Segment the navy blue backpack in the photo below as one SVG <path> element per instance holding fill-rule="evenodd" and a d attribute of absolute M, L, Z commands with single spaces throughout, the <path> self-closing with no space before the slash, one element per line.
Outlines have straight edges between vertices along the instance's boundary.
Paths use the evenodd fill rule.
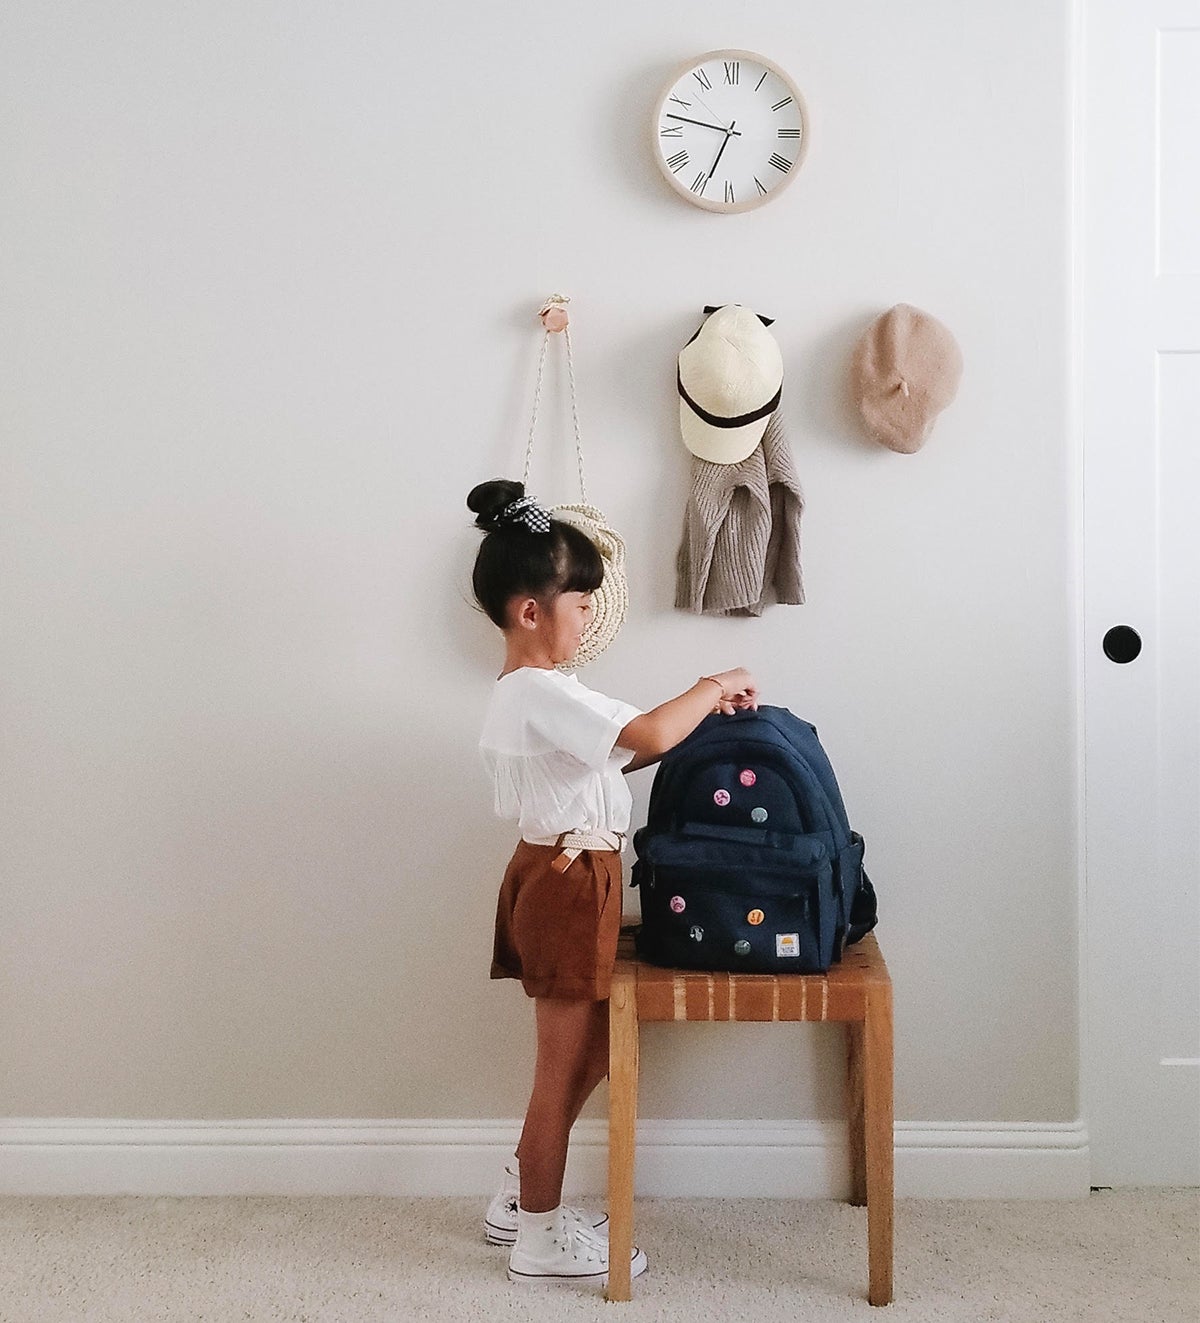
<path fill-rule="evenodd" d="M 851 830 L 834 774 L 813 726 L 781 707 L 763 706 L 728 715 L 713 714 L 662 759 L 651 788 L 647 824 L 633 835 L 636 857 L 630 884 L 641 889 L 642 923 L 637 935 L 637 953 L 651 963 L 682 968 L 768 973 L 823 973 L 840 958 L 845 945 L 857 941 L 876 925 L 876 895 L 863 867 L 863 838 Z"/>

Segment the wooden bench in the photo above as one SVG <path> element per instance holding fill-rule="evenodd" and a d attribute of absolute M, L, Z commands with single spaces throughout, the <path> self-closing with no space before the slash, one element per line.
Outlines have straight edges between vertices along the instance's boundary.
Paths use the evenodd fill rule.
<path fill-rule="evenodd" d="M 893 1238 L 893 1033 L 891 981 L 873 933 L 848 949 L 843 959 L 824 976 L 710 973 L 663 968 L 642 962 L 635 953 L 631 926 L 622 929 L 610 1000 L 610 1097 L 608 1193 L 610 1265 L 607 1299 L 615 1301 L 631 1300 L 630 1259 L 633 1236 L 633 1201 L 640 1022 L 722 1021 L 838 1022 L 847 1025 L 847 1063 L 846 1092 L 850 1142 L 852 1203 L 867 1206 L 870 1305 L 883 1306 L 892 1300 Z"/>

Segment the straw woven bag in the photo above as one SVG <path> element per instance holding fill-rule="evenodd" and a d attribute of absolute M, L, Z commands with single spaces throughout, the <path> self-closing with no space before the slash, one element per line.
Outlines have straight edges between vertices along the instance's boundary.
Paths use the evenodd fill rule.
<path fill-rule="evenodd" d="M 604 564 L 603 581 L 593 595 L 594 616 L 584 631 L 579 649 L 571 661 L 560 663 L 558 669 L 566 671 L 582 666 L 598 657 L 616 637 L 626 616 L 628 603 L 624 540 L 608 523 L 604 514 L 587 500 L 581 433 L 578 412 L 570 332 L 565 323 L 560 329 L 566 345 L 571 404 L 575 435 L 581 501 L 574 503 L 562 503 L 548 507 L 552 517 L 579 528 L 597 546 Z M 547 348 L 553 329 L 547 327 L 539 358 L 532 416 L 524 466 L 523 482 L 527 491 Z"/>
<path fill-rule="evenodd" d="M 574 504 L 562 504 L 551 507 L 553 517 L 580 528 L 596 545 L 604 562 L 604 577 L 600 586 L 592 595 L 594 614 L 583 635 L 579 649 L 572 661 L 560 664 L 560 669 L 573 669 L 593 660 L 613 641 L 623 624 L 628 606 L 627 581 L 625 571 L 625 545 L 621 536 L 607 524 L 605 516 L 597 507 L 582 502 Z"/>

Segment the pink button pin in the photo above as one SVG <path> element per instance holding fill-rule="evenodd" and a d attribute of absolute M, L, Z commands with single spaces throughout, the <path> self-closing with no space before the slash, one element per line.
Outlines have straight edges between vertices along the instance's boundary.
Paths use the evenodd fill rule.
<path fill-rule="evenodd" d="M 740 773 L 739 778 L 740 783 L 746 787 L 751 787 L 755 784 L 757 779 L 754 771 L 750 769 L 745 769 Z"/>
<path fill-rule="evenodd" d="M 671 898 L 669 903 L 671 910 L 675 913 L 682 913 L 686 907 L 686 902 L 683 897 L 677 895 Z"/>
<path fill-rule="evenodd" d="M 722 788 L 716 790 L 713 797 L 714 801 L 717 805 L 722 807 L 727 806 L 730 802 L 731 796 L 727 790 Z"/>

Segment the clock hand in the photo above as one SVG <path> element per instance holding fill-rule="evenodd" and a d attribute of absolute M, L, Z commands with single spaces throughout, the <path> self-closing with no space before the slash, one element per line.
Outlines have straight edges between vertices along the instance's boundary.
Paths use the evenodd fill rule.
<path fill-rule="evenodd" d="M 709 172 L 711 178 L 715 173 L 717 165 L 729 141 L 732 136 L 737 136 L 734 127 L 737 121 L 733 121 L 729 129 L 725 131 L 725 137 Z"/>
<path fill-rule="evenodd" d="M 715 120 L 720 121 L 724 116 L 717 115 L 707 103 L 700 96 L 696 95 L 694 100 Z"/>
<path fill-rule="evenodd" d="M 671 113 L 667 113 L 665 117 L 674 119 L 723 132 L 729 134 L 732 130 L 727 130 L 717 124 L 710 124 Z M 732 136 L 741 136 L 740 130 Z"/>

